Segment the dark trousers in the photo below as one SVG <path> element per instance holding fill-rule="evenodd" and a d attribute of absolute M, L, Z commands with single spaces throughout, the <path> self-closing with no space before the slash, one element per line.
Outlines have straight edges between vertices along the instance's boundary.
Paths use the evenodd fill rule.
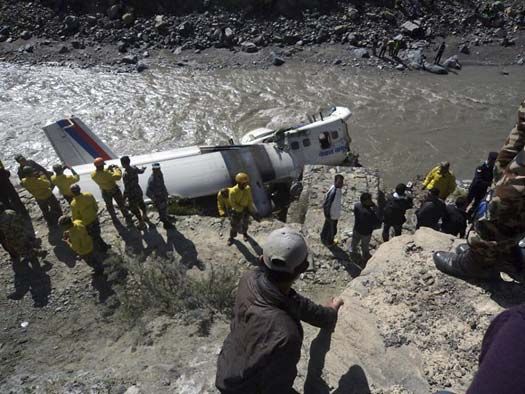
<path fill-rule="evenodd" d="M 434 60 L 434 64 L 440 64 L 441 59 L 443 54 L 443 52 L 438 52 Z"/>
<path fill-rule="evenodd" d="M 91 236 L 96 247 L 98 249 L 105 251 L 108 249 L 109 245 L 105 243 L 101 236 L 100 221 L 99 223 L 98 217 L 95 221 L 88 225 L 86 225 L 86 229 L 89 235 Z"/>
<path fill-rule="evenodd" d="M 324 244 L 331 245 L 334 243 L 334 238 L 337 233 L 337 228 L 338 220 L 333 220 L 329 218 L 325 218 L 325 221 L 320 235 L 321 239 L 321 240 Z"/>
<path fill-rule="evenodd" d="M 230 238 L 235 238 L 239 232 L 240 233 L 246 236 L 249 224 L 249 212 L 245 210 L 245 211 L 241 212 L 233 211 L 230 217 L 231 225 L 230 234 Z"/>
<path fill-rule="evenodd" d="M 73 196 L 63 195 L 63 198 L 67 201 L 70 206 L 73 199 Z"/>
<path fill-rule="evenodd" d="M 123 215 L 127 219 L 131 219 L 131 216 L 125 204 L 125 199 L 124 201 L 123 195 L 119 187 L 117 187 L 110 191 L 102 191 L 102 196 L 107 208 L 107 209 L 111 216 L 115 216 L 115 211 L 113 203 L 114 199 Z"/>
<path fill-rule="evenodd" d="M 53 194 L 49 198 L 45 200 L 41 200 L 37 199 L 37 203 L 41 210 L 45 219 L 49 225 L 56 225 L 60 216 L 62 216 L 62 210 L 59 202 Z"/>
<path fill-rule="evenodd" d="M 152 199 L 154 205 L 158 211 L 160 221 L 165 224 L 170 222 L 168 214 L 168 199 L 166 198 L 161 198 L 157 199 L 156 198 Z"/>
<path fill-rule="evenodd" d="M 387 242 L 390 238 L 390 229 L 393 228 L 394 230 L 394 236 L 400 236 L 402 232 L 402 225 L 397 225 L 384 223 L 383 225 L 383 229 L 382 236 L 384 242 Z"/>

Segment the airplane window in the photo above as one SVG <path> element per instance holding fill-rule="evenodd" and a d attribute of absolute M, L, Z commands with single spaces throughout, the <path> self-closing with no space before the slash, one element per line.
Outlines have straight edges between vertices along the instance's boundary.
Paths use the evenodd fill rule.
<path fill-rule="evenodd" d="M 308 139 L 304 139 L 303 142 L 303 146 L 306 147 L 310 146 L 311 144 L 311 143 L 310 139 L 306 138 Z"/>
<path fill-rule="evenodd" d="M 338 138 L 338 132 L 336 131 L 332 131 L 331 135 L 333 140 L 339 139 Z"/>
<path fill-rule="evenodd" d="M 292 142 L 291 143 L 291 149 L 294 150 L 298 150 L 300 146 L 298 141 L 294 141 Z"/>
<path fill-rule="evenodd" d="M 331 143 L 330 145 L 329 133 L 327 132 L 322 132 L 319 136 L 319 140 L 321 147 L 321 149 L 326 149 L 330 148 Z"/>

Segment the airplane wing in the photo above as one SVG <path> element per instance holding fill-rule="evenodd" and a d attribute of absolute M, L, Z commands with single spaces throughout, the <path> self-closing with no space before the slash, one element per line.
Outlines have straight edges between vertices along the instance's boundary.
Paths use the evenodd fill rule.
<path fill-rule="evenodd" d="M 107 145 L 105 145 L 79 118 L 69 118 L 63 119 L 44 127 L 43 129 L 60 159 L 68 166 L 73 166 L 91 163 L 95 157 L 101 157 L 106 160 L 118 158 Z"/>

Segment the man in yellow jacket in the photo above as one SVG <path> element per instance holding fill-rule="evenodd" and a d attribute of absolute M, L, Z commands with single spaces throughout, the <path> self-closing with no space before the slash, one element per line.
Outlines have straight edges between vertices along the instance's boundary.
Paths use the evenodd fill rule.
<path fill-rule="evenodd" d="M 113 204 L 113 200 L 115 200 L 125 219 L 128 224 L 132 224 L 132 218 L 130 213 L 125 204 L 125 201 L 122 193 L 117 183 L 122 177 L 122 171 L 117 165 L 111 165 L 105 168 L 105 160 L 99 157 L 94 160 L 94 164 L 97 169 L 91 173 L 91 177 L 99 186 L 108 211 L 112 218 L 116 218 L 115 210 Z"/>
<path fill-rule="evenodd" d="M 71 249 L 81 257 L 88 265 L 94 269 L 95 274 L 103 274 L 103 269 L 102 265 L 100 262 L 94 255 L 93 241 L 91 237 L 88 233 L 85 226 L 81 220 L 74 220 L 74 222 L 70 216 L 61 216 L 59 219 L 59 226 L 64 230 L 63 240 L 69 245 Z"/>
<path fill-rule="evenodd" d="M 437 166 L 430 171 L 423 182 L 423 189 L 431 190 L 435 188 L 439 190 L 439 198 L 445 200 L 456 188 L 456 180 L 454 175 L 450 171 L 450 162 L 442 162 Z"/>
<path fill-rule="evenodd" d="M 96 246 L 103 251 L 107 251 L 110 247 L 101 237 L 101 233 L 100 224 L 98 216 L 98 205 L 93 195 L 88 192 L 81 192 L 81 188 L 78 184 L 74 184 L 69 188 L 73 197 L 71 204 L 72 221 L 81 220 L 85 226 L 88 233 L 92 238 Z"/>
<path fill-rule="evenodd" d="M 38 205 L 42 211 L 44 217 L 48 224 L 48 225 L 53 226 L 57 224 L 57 220 L 62 214 L 62 210 L 60 204 L 52 192 L 52 186 L 48 179 L 42 174 L 39 178 L 30 165 L 23 168 L 23 177 L 21 181 L 22 186 L 28 190 L 36 200 Z"/>
<path fill-rule="evenodd" d="M 60 192 L 66 201 L 70 204 L 73 198 L 73 194 L 70 190 L 71 185 L 76 184 L 79 180 L 79 175 L 70 167 L 65 167 L 60 164 L 53 165 L 53 170 L 56 174 L 51 176 L 51 183 L 57 186 Z M 68 175 L 64 174 L 64 169 L 69 169 L 73 175 Z"/>
<path fill-rule="evenodd" d="M 229 189 L 229 201 L 231 205 L 231 225 L 230 236 L 228 240 L 228 245 L 232 245 L 237 233 L 243 234 L 245 242 L 249 240 L 247 232 L 249 224 L 249 215 L 253 216 L 256 220 L 260 220 L 255 208 L 251 189 L 249 185 L 250 179 L 247 173 L 240 172 L 235 176 L 236 185 Z"/>

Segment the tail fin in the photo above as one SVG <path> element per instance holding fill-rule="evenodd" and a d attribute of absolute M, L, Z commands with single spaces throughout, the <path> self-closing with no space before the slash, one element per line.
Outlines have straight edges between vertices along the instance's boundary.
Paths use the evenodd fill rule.
<path fill-rule="evenodd" d="M 75 166 L 90 163 L 97 157 L 101 157 L 106 160 L 114 159 L 118 157 L 82 122 L 77 118 L 69 118 L 58 121 L 43 128 L 47 136 L 60 159 L 68 166 Z"/>

